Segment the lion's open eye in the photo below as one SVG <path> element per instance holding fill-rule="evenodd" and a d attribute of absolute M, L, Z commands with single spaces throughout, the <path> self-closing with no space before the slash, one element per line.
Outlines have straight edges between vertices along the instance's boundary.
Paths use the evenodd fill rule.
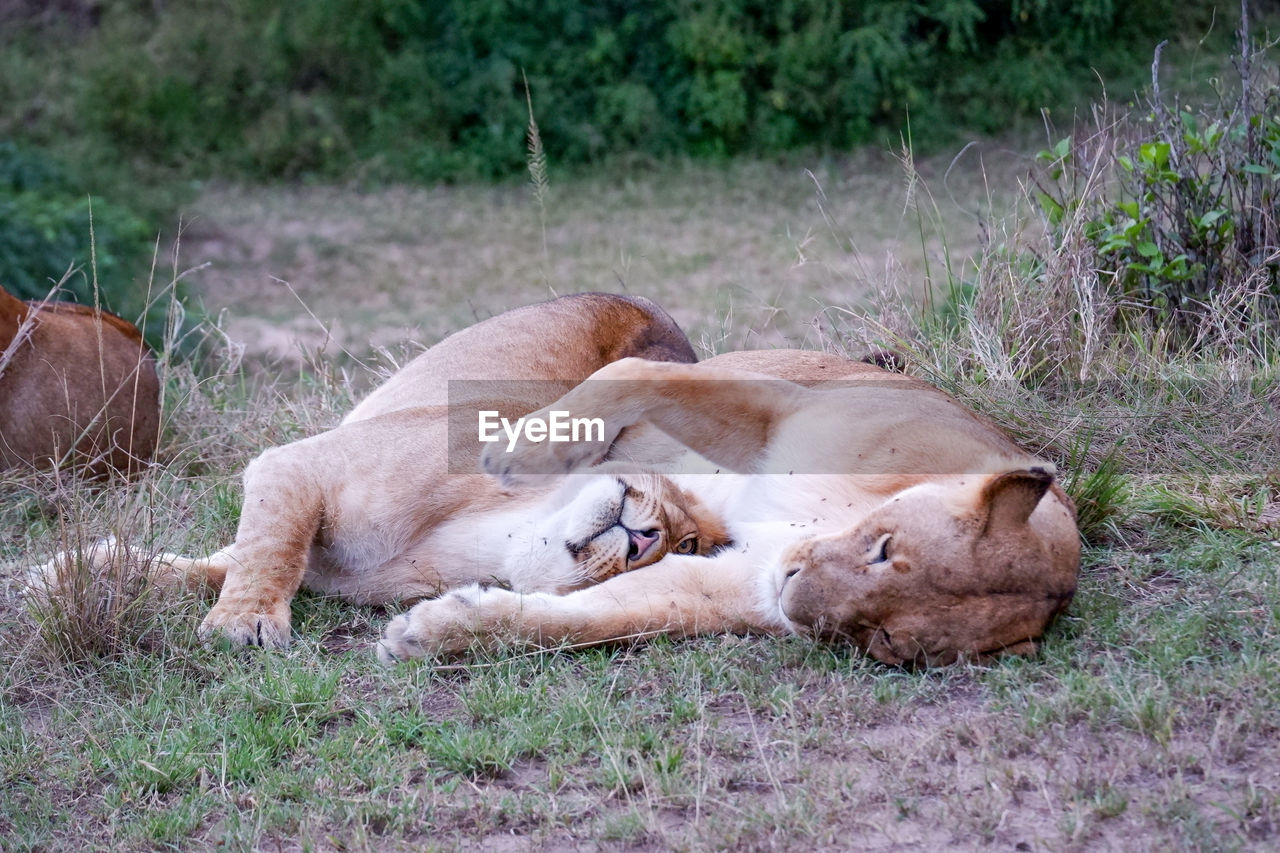
<path fill-rule="evenodd" d="M 885 562 L 889 559 L 889 548 L 892 537 L 892 534 L 886 533 L 881 536 L 872 547 L 869 552 L 870 556 L 868 564 L 873 564 Z"/>
<path fill-rule="evenodd" d="M 696 536 L 688 536 L 677 544 L 675 548 L 675 553 L 684 555 L 695 554 L 698 548 L 698 541 Z"/>

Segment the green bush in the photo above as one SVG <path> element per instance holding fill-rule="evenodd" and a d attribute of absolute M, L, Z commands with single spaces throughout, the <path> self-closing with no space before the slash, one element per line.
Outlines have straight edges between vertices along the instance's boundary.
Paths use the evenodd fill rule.
<path fill-rule="evenodd" d="M 1280 327 L 1280 118 L 1280 87 L 1256 72 L 1242 75 L 1238 93 L 1207 107 L 1167 106 L 1157 99 L 1151 112 L 1139 121 L 1123 120 L 1090 137 L 1065 138 L 1038 156 L 1048 167 L 1037 198 L 1058 240 L 1075 227 L 1094 255 L 1092 265 L 1119 308 L 1116 317 L 1122 324 L 1138 316 L 1175 335 L 1183 343 L 1194 339 L 1206 316 L 1215 316 L 1245 335 Z M 1229 318 L 1223 299 L 1251 306 L 1245 314 Z"/>
<path fill-rule="evenodd" d="M 647 154 L 769 152 L 810 145 L 845 147 L 885 134 L 893 139 L 910 115 L 915 142 L 938 140 L 959 129 L 991 131 L 1006 127 L 1013 118 L 1097 89 L 1096 73 L 1109 77 L 1141 67 L 1154 38 L 1207 26 L 1214 7 L 1207 3 L 1181 3 L 1175 16 L 1156 0 L 1066 2 L 1062 0 L 922 0 L 913 4 L 892 0 L 711 0 L 695 4 L 679 0 L 443 0 L 317 0 L 289 5 L 276 0 L 176 0 L 163 4 L 128 2 L 101 5 L 97 24 L 60 32 L 45 18 L 0 40 L 5 50 L 71 67 L 53 81 L 28 73 L 1 87 L 0 133 L 7 122 L 40 139 L 56 137 L 55 129 L 93 136 L 94 145 L 119 155 L 203 175 L 228 172 L 255 178 L 341 175 L 358 166 L 365 175 L 427 180 L 511 174 L 523 169 L 527 78 L 546 150 L 559 163 L 587 162 L 621 151 Z"/>
<path fill-rule="evenodd" d="M 44 299 L 61 282 L 55 297 L 95 305 L 95 298 L 104 307 L 134 322 L 141 318 L 149 343 L 158 347 L 164 334 L 165 305 L 147 305 L 147 285 L 153 248 L 153 235 L 143 221 L 124 207 L 105 200 L 78 195 L 62 169 L 49 159 L 9 142 L 0 142 L 0 284 L 22 299 Z"/>

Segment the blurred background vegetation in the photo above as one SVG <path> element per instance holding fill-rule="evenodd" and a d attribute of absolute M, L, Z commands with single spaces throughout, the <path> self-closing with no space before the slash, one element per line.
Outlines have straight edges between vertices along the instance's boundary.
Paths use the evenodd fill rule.
<path fill-rule="evenodd" d="M 676 156 L 768 155 L 798 149 L 833 151 L 886 140 L 930 148 L 968 135 L 1000 133 L 1048 108 L 1064 112 L 1099 95 L 1103 82 L 1123 100 L 1148 78 L 1152 47 L 1163 38 L 1194 45 L 1208 35 L 1228 45 L 1240 11 L 1204 2 L 1069 0 L 862 0 L 641 0 L 311 0 L 305 3 L 249 0 L 8 0 L 0 4 L 0 281 L 26 298 L 40 297 L 74 264 L 82 267 L 65 282 L 73 299 L 90 295 L 88 216 L 92 197 L 98 280 L 106 303 L 126 315 L 137 310 L 138 281 L 147 275 L 157 232 L 176 225 L 176 206 L 206 179 L 428 183 L 502 178 L 525 168 L 530 92 L 546 155 L 558 167 L 605 162 L 624 165 Z"/>

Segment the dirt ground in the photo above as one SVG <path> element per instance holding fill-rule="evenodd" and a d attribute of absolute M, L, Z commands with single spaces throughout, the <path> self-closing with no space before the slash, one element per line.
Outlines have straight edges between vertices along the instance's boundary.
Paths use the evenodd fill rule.
<path fill-rule="evenodd" d="M 943 288 L 948 254 L 956 271 L 977 246 L 986 213 L 1005 204 L 1026 162 L 996 145 L 988 150 L 966 152 L 947 176 L 952 159 L 934 159 L 918 167 L 925 180 L 909 186 L 907 169 L 888 153 L 860 155 L 811 167 L 754 162 L 687 166 L 616 180 L 604 175 L 554 180 L 543 211 L 523 182 L 493 187 L 387 188 L 367 191 L 330 187 L 212 187 L 191 206 L 181 235 L 179 270 L 194 268 L 185 278 L 251 360 L 298 360 L 302 351 L 363 357 L 376 348 L 431 343 L 450 331 L 516 305 L 583 290 L 621 291 L 648 296 L 668 308 L 703 352 L 767 346 L 821 344 L 830 307 L 859 308 L 880 290 L 896 291 L 918 300 L 930 281 Z"/>

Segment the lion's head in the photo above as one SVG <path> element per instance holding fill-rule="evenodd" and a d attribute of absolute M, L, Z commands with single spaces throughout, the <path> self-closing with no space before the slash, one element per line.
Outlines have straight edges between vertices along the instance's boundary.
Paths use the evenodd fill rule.
<path fill-rule="evenodd" d="M 611 473 L 606 465 L 595 473 L 566 476 L 556 500 L 562 506 L 541 530 L 547 540 L 536 544 L 568 554 L 574 562 L 573 579 L 556 590 L 561 593 L 606 580 L 620 573 L 654 564 L 667 554 L 706 555 L 731 542 L 724 523 L 697 498 L 662 475 L 629 472 Z"/>
<path fill-rule="evenodd" d="M 1054 476 L 1042 467 L 991 475 L 960 477 L 945 485 L 916 486 L 897 494 L 853 527 L 838 534 L 813 538 L 794 547 L 782 560 L 778 606 L 783 616 L 799 631 L 821 638 L 849 638 L 878 659 L 889 664 L 945 665 L 962 655 L 977 658 L 1004 653 L 1030 653 L 1051 618 L 1068 604 L 1074 592 L 1079 555 L 1073 512 L 1064 494 L 1057 490 L 1046 500 Z"/>

